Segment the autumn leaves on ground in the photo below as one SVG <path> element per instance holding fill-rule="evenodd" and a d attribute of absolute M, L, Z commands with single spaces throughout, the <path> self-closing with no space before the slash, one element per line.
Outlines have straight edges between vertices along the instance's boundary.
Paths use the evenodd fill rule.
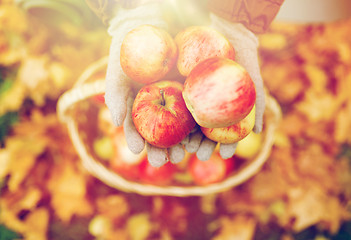
<path fill-rule="evenodd" d="M 351 38 L 350 21 L 314 26 L 297 26 L 274 23 L 270 31 L 260 37 L 260 62 L 266 87 L 282 106 L 283 119 L 276 134 L 274 147 L 270 157 L 260 173 L 244 184 L 229 191 L 210 196 L 182 198 L 154 196 L 148 197 L 125 193 L 108 187 L 85 171 L 68 135 L 66 126 L 58 121 L 56 113 L 56 102 L 61 94 L 72 87 L 75 81 L 88 65 L 108 54 L 109 39 L 102 26 L 89 27 L 73 25 L 63 21 L 54 27 L 46 25 L 34 16 L 27 15 L 11 3 L 0 4 L 0 119 L 1 129 L 0 172 L 1 193 L 0 206 L 0 238 L 11 239 L 21 236 L 25 239 L 169 239 L 192 239 L 196 236 L 202 239 L 263 239 L 295 239 L 301 231 L 310 234 L 308 239 L 337 239 L 345 229 L 345 225 L 350 219 L 351 180 L 350 165 L 351 98 L 348 91 L 351 87 Z"/>

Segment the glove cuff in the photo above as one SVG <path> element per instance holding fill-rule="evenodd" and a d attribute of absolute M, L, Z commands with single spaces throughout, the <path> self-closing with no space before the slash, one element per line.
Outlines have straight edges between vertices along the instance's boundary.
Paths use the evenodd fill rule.
<path fill-rule="evenodd" d="M 164 0 L 85 0 L 86 3 L 91 10 L 95 13 L 97 17 L 101 19 L 103 23 L 107 26 L 109 21 L 114 15 L 114 10 L 116 7 L 120 7 L 128 9 L 134 8 L 141 5 L 152 2 L 161 2 Z"/>
<path fill-rule="evenodd" d="M 118 7 L 114 9 L 113 19 L 112 17 L 109 22 L 108 34 L 113 37 L 119 36 L 122 40 L 126 34 L 132 29 L 136 27 L 144 24 L 148 24 L 165 29 L 167 28 L 167 24 L 163 18 L 162 11 L 162 4 L 155 2 L 150 2 L 134 8 L 129 9 Z"/>

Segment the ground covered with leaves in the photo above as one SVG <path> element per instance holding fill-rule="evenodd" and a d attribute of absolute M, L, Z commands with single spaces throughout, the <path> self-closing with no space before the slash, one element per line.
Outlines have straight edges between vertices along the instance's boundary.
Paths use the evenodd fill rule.
<path fill-rule="evenodd" d="M 96 24 L 96 20 L 73 23 L 64 18 L 52 23 L 44 22 L 36 15 L 29 14 L 9 1 L 0 1 L 0 195 L 0 239 L 130 239 L 134 240 L 151 239 L 308 239 L 351 239 L 351 176 L 350 172 L 351 152 L 351 74 L 351 21 L 347 20 L 329 24 L 301 26 L 289 24 L 274 23 L 269 31 L 260 37 L 260 58 L 265 86 L 282 106 L 283 118 L 275 137 L 274 146 L 270 157 L 259 174 L 240 186 L 219 194 L 202 197 L 186 197 L 142 196 L 110 188 L 86 172 L 69 137 L 66 126 L 57 119 L 56 104 L 61 94 L 72 87 L 78 77 L 88 65 L 108 54 L 109 40 L 103 25 Z"/>

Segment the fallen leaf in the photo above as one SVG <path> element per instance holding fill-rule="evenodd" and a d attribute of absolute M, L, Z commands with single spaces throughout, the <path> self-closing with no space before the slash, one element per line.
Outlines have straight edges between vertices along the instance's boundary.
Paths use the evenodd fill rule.
<path fill-rule="evenodd" d="M 66 160 L 56 165 L 52 171 L 47 183 L 48 189 L 51 195 L 51 204 L 58 218 L 62 220 L 63 222 L 68 223 L 73 216 L 90 216 L 93 212 L 93 207 L 89 201 L 87 197 L 87 180 L 86 175 L 81 172 L 77 170 L 75 165 Z"/>
<path fill-rule="evenodd" d="M 236 215 L 232 217 L 221 217 L 220 219 L 221 227 L 218 234 L 212 239 L 214 240 L 249 240 L 253 239 L 256 227 L 256 220 L 252 217 L 244 215 Z"/>

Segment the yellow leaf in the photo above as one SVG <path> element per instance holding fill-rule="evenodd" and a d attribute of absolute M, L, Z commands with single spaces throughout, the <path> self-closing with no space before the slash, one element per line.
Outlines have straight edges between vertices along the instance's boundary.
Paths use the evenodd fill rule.
<path fill-rule="evenodd" d="M 67 88 L 72 86 L 68 86 L 67 85 L 70 76 L 70 70 L 64 65 L 58 62 L 54 62 L 50 64 L 49 69 L 50 78 L 51 78 L 56 89 L 63 89 L 67 86 Z"/>
<path fill-rule="evenodd" d="M 25 209 L 30 210 L 34 209 L 39 201 L 42 197 L 42 193 L 44 193 L 39 188 L 33 187 L 31 187 L 27 189 L 27 193 L 23 196 L 18 204 L 21 208 Z"/>
<path fill-rule="evenodd" d="M 341 61 L 345 63 L 349 63 L 351 60 L 351 48 L 349 43 L 345 42 L 339 42 L 341 43 L 337 43 L 336 45 L 338 53 L 339 56 Z"/>
<path fill-rule="evenodd" d="M 220 219 L 221 223 L 221 227 L 218 235 L 217 235 L 212 239 L 217 240 L 252 240 L 255 232 L 256 225 L 256 221 L 253 217 L 242 215 L 238 215 L 231 218 L 227 217 L 221 217 Z"/>
<path fill-rule="evenodd" d="M 24 235 L 24 239 L 29 240 L 46 240 L 47 238 L 47 232 L 49 224 L 49 212 L 46 208 L 42 207 L 37 209 L 30 213 L 29 214 L 26 218 L 24 222 L 26 228 L 25 232 L 21 233 Z"/>
<path fill-rule="evenodd" d="M 310 81 L 311 85 L 311 89 L 312 87 L 314 91 L 318 92 L 322 92 L 322 93 L 327 89 L 328 77 L 326 73 L 323 69 L 316 65 L 312 64 L 305 64 L 303 67 L 304 71 L 306 75 Z"/>
<path fill-rule="evenodd" d="M 347 212 L 341 206 L 339 201 L 336 196 L 332 196 L 317 184 L 305 181 L 303 186 L 292 188 L 290 189 L 288 194 L 289 202 L 287 206 L 287 213 L 294 221 L 292 227 L 294 231 L 298 232 L 303 230 L 311 226 L 318 224 L 323 224 L 324 228 L 334 233 L 338 231 L 341 223 L 345 216 L 344 212 Z"/>
<path fill-rule="evenodd" d="M 10 156 L 10 152 L 9 151 L 0 149 L 0 179 L 3 180 L 9 172 L 10 164 L 10 160 L 11 160 Z"/>
<path fill-rule="evenodd" d="M 89 226 L 89 233 L 98 238 L 103 238 L 110 229 L 112 228 L 110 219 L 107 218 L 103 215 L 97 215 L 90 221 Z"/>
<path fill-rule="evenodd" d="M 47 67 L 48 61 L 48 57 L 44 55 L 42 56 L 34 56 L 25 58 L 21 65 L 21 66 L 18 73 L 18 77 L 21 82 L 31 91 L 32 91 L 39 87 L 43 84 L 46 84 L 47 80 L 48 80 L 49 74 Z"/>
<path fill-rule="evenodd" d="M 22 105 L 27 95 L 27 91 L 25 87 L 20 81 L 16 80 L 13 84 L 11 88 L 4 93 L 0 95 L 0 115 L 2 115 L 9 111 L 18 111 Z"/>
<path fill-rule="evenodd" d="M 92 214 L 93 208 L 91 204 L 88 200 L 86 194 L 86 178 L 84 174 L 76 170 L 75 166 L 67 161 L 65 161 L 56 166 L 52 172 L 47 184 L 49 190 L 51 194 L 51 204 L 58 218 L 67 223 L 74 215 L 79 216 L 88 216 Z"/>
<path fill-rule="evenodd" d="M 8 183 L 9 190 L 13 192 L 18 190 L 19 186 L 25 179 L 30 171 L 34 165 L 36 160 L 37 159 L 32 156 L 24 156 L 20 159 L 15 159 L 18 161 L 15 161 L 11 162 L 11 176 Z"/>
<path fill-rule="evenodd" d="M 335 97 L 331 94 L 327 92 L 320 94 L 312 90 L 308 90 L 305 94 L 305 98 L 300 102 L 296 104 L 296 109 L 305 114 L 311 122 L 317 122 L 327 120 L 325 121 L 333 120 L 335 116 L 336 111 L 338 110 L 339 104 L 335 101 Z"/>
<path fill-rule="evenodd" d="M 127 229 L 131 240 L 146 240 L 149 235 L 152 229 L 152 223 L 151 225 L 149 214 L 145 213 L 140 213 L 142 214 L 138 214 L 131 216 L 128 220 L 127 225 Z"/>
<path fill-rule="evenodd" d="M 40 219 L 36 219 L 33 221 L 34 216 L 37 216 L 37 208 L 38 203 L 42 197 L 42 194 L 41 190 L 35 187 L 28 188 L 20 188 L 16 193 L 5 192 L 2 196 L 0 200 L 0 223 L 5 224 L 9 228 L 25 236 L 33 234 L 34 230 L 37 237 L 39 233 L 45 232 L 48 224 L 48 217 L 44 216 L 40 212 Z M 38 228 L 34 227 L 39 225 L 43 226 L 42 231 Z M 23 212 L 28 212 L 28 214 L 23 215 Z M 43 210 L 38 212 L 46 211 L 43 207 Z"/>
<path fill-rule="evenodd" d="M 27 29 L 27 21 L 26 16 L 22 10 L 14 4 L 2 4 L 4 5 L 0 5 L 0 30 L 6 29 L 16 33 L 19 34 L 25 32 Z"/>
<path fill-rule="evenodd" d="M 36 162 L 37 156 L 43 152 L 46 146 L 46 142 L 45 139 L 36 138 L 33 136 L 17 136 L 16 135 L 7 138 L 5 144 L 6 148 L 0 150 L 0 154 L 2 157 L 0 163 L 4 168 L 0 172 L 0 177 L 9 176 L 8 183 L 9 191 L 13 192 L 18 190 L 19 187 L 26 178 L 34 166 Z"/>
<path fill-rule="evenodd" d="M 201 210 L 203 213 L 210 214 L 215 214 L 216 212 L 216 205 L 217 195 L 211 194 L 209 195 L 207 195 L 200 198 L 200 204 Z"/>
<path fill-rule="evenodd" d="M 282 35 L 284 34 L 274 33 L 268 33 L 261 35 L 259 39 L 260 41 L 260 47 L 270 50 L 278 50 L 282 49 L 287 46 L 287 41 L 286 36 Z"/>
<path fill-rule="evenodd" d="M 116 194 L 111 194 L 111 195 L 100 197 L 96 200 L 97 211 L 101 214 L 110 219 L 116 222 L 117 221 L 124 218 L 126 216 L 127 216 L 130 211 L 130 208 L 126 198 L 122 195 Z M 115 209 L 112 212 L 111 209 Z"/>

